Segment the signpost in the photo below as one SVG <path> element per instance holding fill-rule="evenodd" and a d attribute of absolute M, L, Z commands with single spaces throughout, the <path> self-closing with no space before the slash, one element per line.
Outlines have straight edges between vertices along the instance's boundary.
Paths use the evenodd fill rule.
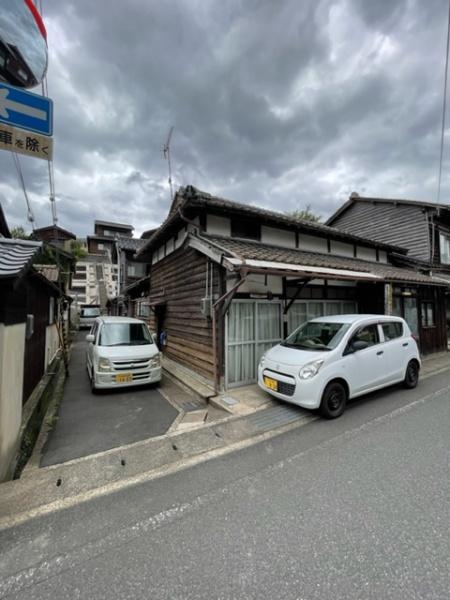
<path fill-rule="evenodd" d="M 1 82 L 0 83 L 0 122 L 13 127 L 17 127 L 23 129 L 45 136 L 52 136 L 53 130 L 53 103 L 49 98 L 20 89 Z"/>
<path fill-rule="evenodd" d="M 53 157 L 53 138 L 26 131 L 0 123 L 0 149 L 6 150 L 51 161 Z"/>

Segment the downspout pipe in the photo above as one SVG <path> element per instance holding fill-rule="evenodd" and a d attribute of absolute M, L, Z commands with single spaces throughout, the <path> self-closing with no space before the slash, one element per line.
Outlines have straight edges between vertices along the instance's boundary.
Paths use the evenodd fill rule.
<path fill-rule="evenodd" d="M 214 378 L 214 394 L 217 395 L 219 390 L 219 379 L 218 356 L 217 324 L 218 320 L 218 314 L 221 307 L 227 300 L 232 298 L 238 289 L 245 281 L 249 273 L 247 269 L 242 268 L 239 273 L 240 279 L 231 289 L 220 297 L 212 306 L 212 320 L 213 352 Z"/>

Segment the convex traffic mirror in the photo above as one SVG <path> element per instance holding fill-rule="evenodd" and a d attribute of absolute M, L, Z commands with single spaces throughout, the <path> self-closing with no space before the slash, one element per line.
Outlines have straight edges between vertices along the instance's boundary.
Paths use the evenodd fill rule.
<path fill-rule="evenodd" d="M 48 54 L 45 26 L 33 0 L 0 0 L 0 80 L 19 87 L 28 88 L 36 86 L 44 79 L 47 70 Z"/>

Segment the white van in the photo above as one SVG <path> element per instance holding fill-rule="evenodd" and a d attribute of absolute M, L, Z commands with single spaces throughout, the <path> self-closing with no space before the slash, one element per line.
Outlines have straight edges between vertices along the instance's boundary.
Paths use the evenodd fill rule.
<path fill-rule="evenodd" d="M 91 383 L 91 388 L 93 392 L 98 389 L 114 388 L 131 385 L 135 386 L 158 382 L 161 380 L 161 367 L 160 352 L 146 323 L 138 319 L 125 317 L 98 317 L 86 338 L 88 344 L 86 360 L 87 368 Z"/>

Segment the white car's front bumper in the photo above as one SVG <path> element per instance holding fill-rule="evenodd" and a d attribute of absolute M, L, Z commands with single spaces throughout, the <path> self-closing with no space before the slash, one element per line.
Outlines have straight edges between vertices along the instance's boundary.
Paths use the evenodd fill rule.
<path fill-rule="evenodd" d="M 144 371 L 140 370 L 127 372 L 132 376 L 132 381 L 119 381 L 117 376 L 122 374 L 115 372 L 103 372 L 95 371 L 95 387 L 98 389 L 110 389 L 131 386 L 136 386 L 160 382 L 162 375 L 162 367 L 154 367 Z"/>
<path fill-rule="evenodd" d="M 300 367 L 294 366 L 276 365 L 266 360 L 263 366 L 258 365 L 258 384 L 261 389 L 269 393 L 278 399 L 286 401 L 307 409 L 315 409 L 319 407 L 323 390 L 322 379 L 319 374 L 309 379 L 300 379 L 299 374 Z M 268 377 L 278 382 L 278 390 L 276 391 L 268 387 L 264 381 L 264 377 Z"/>

